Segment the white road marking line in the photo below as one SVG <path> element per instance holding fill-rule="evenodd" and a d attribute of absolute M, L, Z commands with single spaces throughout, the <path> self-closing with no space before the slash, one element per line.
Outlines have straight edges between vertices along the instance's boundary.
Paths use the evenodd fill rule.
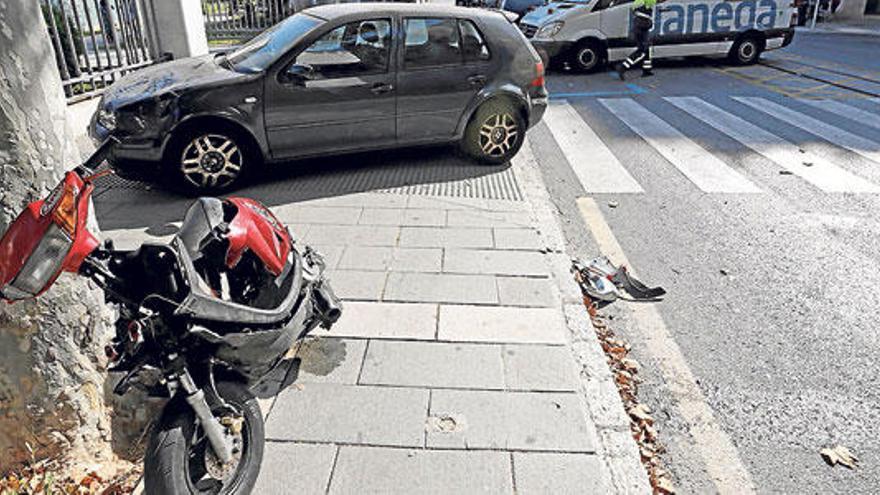
<path fill-rule="evenodd" d="M 586 192 L 591 193 L 643 193 L 643 189 L 571 105 L 567 102 L 551 103 L 545 115 L 544 120 Z"/>
<path fill-rule="evenodd" d="M 628 97 L 618 99 L 600 99 L 600 103 L 645 140 L 699 188 L 707 193 L 757 193 L 762 191 L 750 181 L 666 122 Z"/>
<path fill-rule="evenodd" d="M 760 97 L 733 97 L 733 99 L 781 120 L 786 123 L 806 131 L 836 145 L 854 152 L 880 164 L 880 144 L 863 137 L 856 135 L 809 116 Z"/>
<path fill-rule="evenodd" d="M 642 333 L 647 343 L 645 349 L 658 364 L 678 410 L 687 423 L 694 445 L 703 461 L 709 476 L 720 494 L 746 494 L 755 492 L 754 484 L 733 443 L 717 422 L 698 385 L 681 351 L 654 305 L 641 303 L 628 303 L 620 301 L 630 310 L 637 330 Z M 589 198 L 578 198 L 577 204 L 602 253 L 615 263 L 631 266 L 595 201 Z"/>
<path fill-rule="evenodd" d="M 880 115 L 841 102 L 836 100 L 819 100 L 799 99 L 800 102 L 839 116 L 858 122 L 860 124 L 880 130 Z"/>
<path fill-rule="evenodd" d="M 746 121 L 696 97 L 665 97 L 667 101 L 774 162 L 780 166 L 826 192 L 879 193 L 880 188 L 868 181 L 843 169 L 820 157 L 810 153 L 802 153 L 799 147 Z M 812 163 L 812 166 L 805 166 L 804 163 Z"/>

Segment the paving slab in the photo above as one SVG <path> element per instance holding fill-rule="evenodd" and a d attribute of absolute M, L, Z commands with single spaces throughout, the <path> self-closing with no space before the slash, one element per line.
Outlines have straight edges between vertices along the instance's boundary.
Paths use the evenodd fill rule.
<path fill-rule="evenodd" d="M 572 393 L 530 393 L 456 390 L 432 390 L 430 403 L 429 424 L 427 435 L 427 447 L 432 448 L 491 449 L 570 452 L 595 452 L 598 445 L 597 433 L 591 423 L 586 422 L 587 413 L 579 395 Z"/>
<path fill-rule="evenodd" d="M 542 278 L 508 277 L 499 277 L 497 280 L 500 303 L 507 306 L 548 307 L 557 306 L 558 299 L 556 296 L 556 289 L 550 279 Z"/>
<path fill-rule="evenodd" d="M 345 302 L 343 310 L 344 315 L 330 331 L 320 330 L 315 331 L 315 335 L 322 335 L 379 339 L 401 339 L 434 340 L 436 332 L 438 308 L 436 304 L 379 303 L 375 302 L 353 302 Z"/>
<path fill-rule="evenodd" d="M 385 271 L 441 272 L 443 250 L 439 248 L 405 248 L 348 246 L 340 259 L 339 268 L 344 269 L 351 269 Z"/>
<path fill-rule="evenodd" d="M 480 274 L 492 274 L 518 276 L 548 276 L 549 268 L 541 253 L 525 251 L 469 249 L 447 249 L 444 254 L 443 267 L 444 272 L 453 273 Z"/>
<path fill-rule="evenodd" d="M 337 448 L 335 445 L 300 444 L 283 442 L 266 442 L 263 460 L 259 476 L 252 493 L 263 495 L 280 495 L 297 494 L 310 495 L 324 492 L 329 483 Z"/>
<path fill-rule="evenodd" d="M 527 228 L 494 228 L 493 231 L 495 242 L 494 247 L 498 249 L 539 250 L 543 247 L 543 243 L 535 230 Z"/>
<path fill-rule="evenodd" d="M 357 193 L 353 194 L 312 199 L 304 203 L 314 206 L 358 207 L 380 207 L 401 208 L 406 207 L 407 203 L 408 197 L 404 195 L 377 193 Z"/>
<path fill-rule="evenodd" d="M 437 209 L 406 209 L 384 208 L 365 208 L 359 222 L 364 225 L 385 225 L 408 226 L 432 226 L 441 227 L 446 225 L 447 210 Z"/>
<path fill-rule="evenodd" d="M 287 204 L 273 207 L 272 210 L 281 222 L 285 223 L 302 224 L 322 224 L 353 225 L 357 224 L 363 208 L 357 207 L 312 206 L 300 204 Z"/>
<path fill-rule="evenodd" d="M 558 310 L 550 308 L 515 308 L 462 305 L 441 305 L 439 314 L 438 339 L 448 341 L 562 344 L 567 344 L 565 320 Z"/>
<path fill-rule="evenodd" d="M 332 287 L 337 295 L 343 299 L 349 299 L 377 301 L 381 299 L 386 283 L 387 274 L 384 272 L 373 271 L 332 269 L 327 272 Z"/>
<path fill-rule="evenodd" d="M 327 269 L 332 269 L 336 268 L 343 255 L 346 246 L 332 245 L 319 245 L 313 244 L 310 246 L 324 258 Z"/>
<path fill-rule="evenodd" d="M 489 389 L 504 390 L 505 377 L 500 346 L 491 345 L 426 342 L 372 341 L 370 345 L 364 363 L 360 383 L 407 386 Z"/>
<path fill-rule="evenodd" d="M 572 355 L 568 347 L 556 346 L 506 344 L 503 348 L 503 355 L 506 388 L 514 390 L 537 391 L 577 391 L 580 383 L 576 372 Z"/>
<path fill-rule="evenodd" d="M 309 230 L 305 238 L 308 243 L 327 245 L 387 246 L 395 246 L 400 232 L 398 227 L 384 226 L 344 225 L 313 225 Z"/>
<path fill-rule="evenodd" d="M 399 246 L 404 247 L 458 247 L 481 248 L 492 248 L 494 243 L 491 229 L 450 228 L 430 227 L 402 227 L 400 231 L 400 239 Z"/>
<path fill-rule="evenodd" d="M 300 344 L 296 356 L 301 360 L 297 383 L 333 383 L 353 385 L 357 383 L 368 341 L 357 339 L 345 339 L 330 337 L 318 337 L 305 340 Z"/>
<path fill-rule="evenodd" d="M 438 209 L 447 210 L 461 210 L 482 209 L 486 208 L 486 200 L 475 198 L 437 197 L 413 195 L 408 197 L 407 208 L 414 208 Z"/>
<path fill-rule="evenodd" d="M 448 216 L 448 225 L 451 227 L 483 227 L 490 228 L 494 227 L 527 228 L 531 225 L 530 213 L 526 212 L 504 212 L 463 210 L 450 210 Z"/>
<path fill-rule="evenodd" d="M 525 453 L 513 453 L 513 468 L 518 495 L 546 494 L 606 494 L 615 492 L 610 472 L 599 456 L 590 454 Z"/>
<path fill-rule="evenodd" d="M 409 388 L 375 387 L 312 383 L 303 385 L 302 389 L 295 387 L 286 389 L 278 396 L 266 425 L 266 438 L 271 440 L 363 444 L 411 447 L 418 447 L 423 444 L 425 419 L 428 403 L 428 390 Z"/>
<path fill-rule="evenodd" d="M 472 275 L 409 273 L 392 272 L 389 276 L 383 300 L 390 301 L 421 302 L 490 304 L 498 304 L 498 293 L 494 278 L 486 275 Z"/>
<path fill-rule="evenodd" d="M 499 452 L 436 451 L 432 450 L 379 448 L 341 446 L 330 488 L 331 494 L 475 494 L 513 494 L 510 454 Z"/>

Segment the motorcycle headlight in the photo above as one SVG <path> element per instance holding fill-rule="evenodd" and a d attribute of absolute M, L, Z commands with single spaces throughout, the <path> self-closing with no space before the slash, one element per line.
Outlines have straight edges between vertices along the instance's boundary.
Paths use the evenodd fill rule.
<path fill-rule="evenodd" d="M 543 26 L 538 30 L 535 36 L 537 38 L 551 38 L 558 34 L 563 27 L 565 22 L 559 21 L 553 22 Z"/>
<path fill-rule="evenodd" d="M 115 130 L 117 126 L 117 120 L 116 116 L 113 112 L 102 109 L 99 112 L 97 122 L 103 127 L 109 131 Z"/>

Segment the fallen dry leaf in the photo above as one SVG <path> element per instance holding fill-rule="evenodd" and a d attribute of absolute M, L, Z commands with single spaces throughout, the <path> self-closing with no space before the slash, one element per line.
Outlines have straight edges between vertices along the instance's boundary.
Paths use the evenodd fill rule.
<path fill-rule="evenodd" d="M 638 404 L 629 410 L 629 415 L 635 419 L 639 421 L 649 422 L 653 422 L 653 419 L 650 414 L 651 410 L 647 405 L 643 404 Z"/>
<path fill-rule="evenodd" d="M 825 448 L 820 451 L 820 453 L 824 460 L 831 466 L 839 464 L 851 469 L 855 469 L 858 464 L 858 459 L 844 446 L 839 445 L 833 448 Z"/>

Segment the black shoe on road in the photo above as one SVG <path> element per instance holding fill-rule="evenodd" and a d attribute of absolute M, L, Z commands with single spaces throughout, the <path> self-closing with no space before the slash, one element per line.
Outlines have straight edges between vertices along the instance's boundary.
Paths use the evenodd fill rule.
<path fill-rule="evenodd" d="M 625 81 L 625 70 L 622 64 L 619 63 L 615 65 L 615 70 L 619 79 L 622 81 Z"/>

